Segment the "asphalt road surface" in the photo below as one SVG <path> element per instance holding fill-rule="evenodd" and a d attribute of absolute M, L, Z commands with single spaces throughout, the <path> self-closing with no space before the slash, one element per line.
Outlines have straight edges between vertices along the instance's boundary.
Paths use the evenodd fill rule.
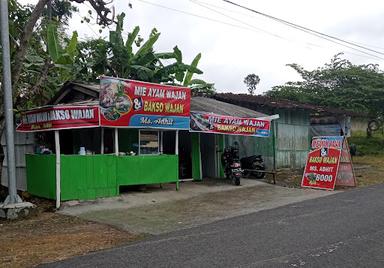
<path fill-rule="evenodd" d="M 316 199 L 220 221 L 195 228 L 173 232 L 122 247 L 94 253 L 47 265 L 47 267 L 384 267 L 384 185 L 378 185 L 344 192 Z"/>

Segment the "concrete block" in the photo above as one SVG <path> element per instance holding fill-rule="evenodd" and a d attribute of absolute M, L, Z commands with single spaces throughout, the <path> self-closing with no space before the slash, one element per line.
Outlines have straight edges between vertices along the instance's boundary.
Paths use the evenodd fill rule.
<path fill-rule="evenodd" d="M 35 214 L 37 212 L 36 207 L 36 206 L 31 203 L 27 202 L 23 202 L 14 204 L 9 204 L 3 205 L 5 204 L 0 204 L 0 218 L 4 218 L 9 220 L 13 220 L 23 218 L 25 218 Z"/>

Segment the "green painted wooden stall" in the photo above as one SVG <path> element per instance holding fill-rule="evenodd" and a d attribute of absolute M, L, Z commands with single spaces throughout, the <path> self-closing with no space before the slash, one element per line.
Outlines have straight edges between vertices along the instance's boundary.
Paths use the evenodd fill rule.
<path fill-rule="evenodd" d="M 159 183 L 176 183 L 177 187 L 179 182 L 178 169 L 178 157 L 174 155 L 138 156 L 93 155 L 82 156 L 78 155 L 61 155 L 61 200 L 89 200 L 101 197 L 115 196 L 119 194 L 119 187 L 126 185 L 156 184 Z M 34 195 L 51 199 L 56 199 L 56 194 L 55 187 L 56 183 L 55 176 L 56 172 L 54 155 L 31 155 L 26 155 L 27 173 L 27 191 Z"/>

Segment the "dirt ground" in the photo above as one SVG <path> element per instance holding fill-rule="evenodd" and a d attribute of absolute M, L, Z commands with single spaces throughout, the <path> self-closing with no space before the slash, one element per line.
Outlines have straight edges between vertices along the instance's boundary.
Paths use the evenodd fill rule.
<path fill-rule="evenodd" d="M 384 183 L 384 155 L 367 155 L 365 156 L 357 156 L 353 158 L 354 168 L 358 186 L 367 186 L 375 184 Z"/>
<path fill-rule="evenodd" d="M 363 156 L 354 156 L 352 160 L 358 187 L 367 186 L 382 183 L 384 183 L 384 155 L 367 155 Z M 298 170 L 294 172 L 288 170 L 284 171 L 284 170 L 277 173 L 276 184 L 285 187 L 291 187 L 300 188 L 303 170 Z M 270 182 L 272 181 L 272 177 L 269 175 L 266 179 Z M 343 187 L 343 189 L 348 189 L 348 187 Z"/>
<path fill-rule="evenodd" d="M 0 221 L 0 267 L 33 267 L 39 264 L 49 262 L 65 259 L 72 256 L 85 254 L 90 252 L 121 245 L 140 238 L 140 236 L 131 234 L 108 226 L 80 219 L 76 217 L 72 217 L 53 213 L 53 207 L 50 201 L 40 200 L 35 199 L 33 203 L 38 204 L 38 210 L 35 216 L 28 219 L 13 221 Z"/>

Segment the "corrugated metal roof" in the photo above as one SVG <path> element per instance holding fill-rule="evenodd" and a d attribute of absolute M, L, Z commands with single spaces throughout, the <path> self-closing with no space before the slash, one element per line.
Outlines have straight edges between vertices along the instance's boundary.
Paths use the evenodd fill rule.
<path fill-rule="evenodd" d="M 252 117 L 250 118 L 259 117 L 264 117 L 268 115 L 246 108 L 236 105 L 216 100 L 211 98 L 203 97 L 192 97 L 191 102 L 191 111 L 197 111 L 208 112 L 223 115 L 233 116 L 240 117 Z"/>
<path fill-rule="evenodd" d="M 256 95 L 242 94 L 224 93 L 214 94 L 214 98 L 218 100 L 238 105 L 255 108 L 256 109 L 265 107 L 270 108 L 279 108 L 295 110 L 296 109 L 301 110 L 307 110 L 313 113 L 323 114 L 338 115 L 361 115 L 361 113 L 357 113 L 352 111 L 349 111 L 338 108 L 332 107 L 328 107 L 305 103 L 298 102 L 289 100 L 276 100 L 266 96 Z"/>
<path fill-rule="evenodd" d="M 98 84 L 87 84 L 76 82 L 72 82 L 71 84 L 79 86 L 85 88 L 92 90 L 96 92 L 100 92 L 100 85 Z"/>

